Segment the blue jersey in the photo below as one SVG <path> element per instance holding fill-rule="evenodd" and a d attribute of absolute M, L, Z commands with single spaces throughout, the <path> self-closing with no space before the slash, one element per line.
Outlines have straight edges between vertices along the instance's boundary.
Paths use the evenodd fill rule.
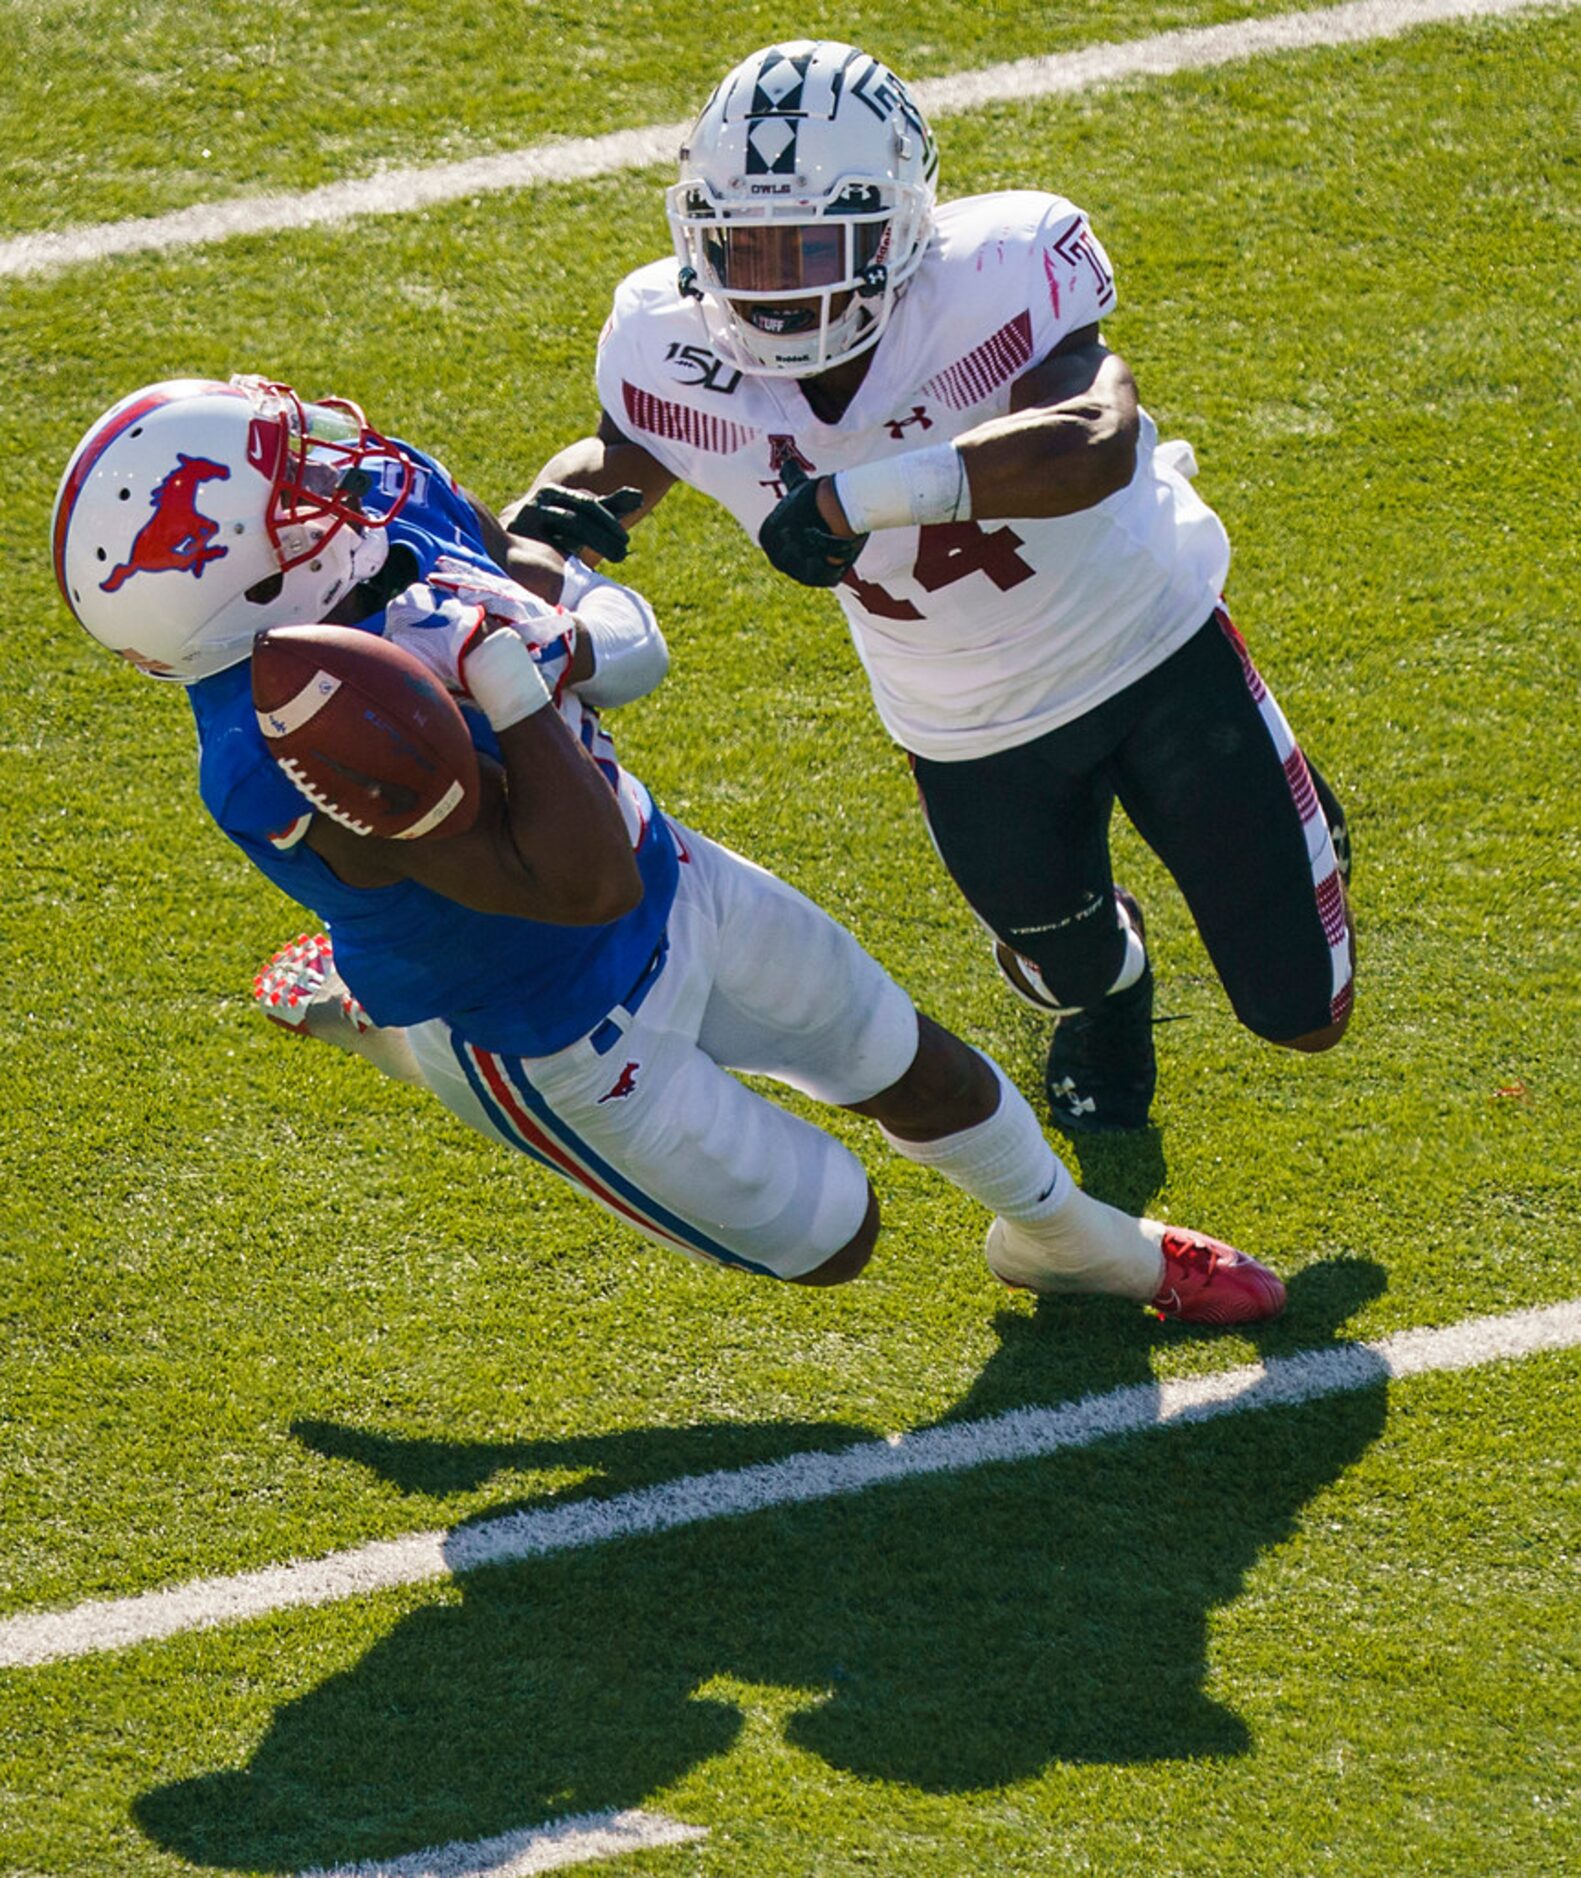
<path fill-rule="evenodd" d="M 312 807 L 278 765 L 256 725 L 248 661 L 188 686 L 200 743 L 200 792 L 213 820 L 268 878 L 321 919 L 332 937 L 336 963 L 348 986 L 378 1025 L 409 1025 L 439 1016 L 477 1047 L 513 1056 L 550 1054 L 591 1031 L 637 982 L 662 939 L 676 884 L 677 858 L 670 832 L 642 785 L 620 769 L 596 715 L 567 693 L 564 714 L 615 789 L 632 836 L 645 895 L 630 913 L 606 925 L 572 927 L 477 912 L 410 880 L 374 890 L 345 885 L 303 839 Z M 417 558 L 414 579 L 451 587 L 471 570 L 484 582 L 503 578 L 486 549 L 471 506 L 439 463 L 406 445 L 417 471 L 407 502 L 388 530 L 392 555 L 403 548 Z M 481 713 L 465 711 L 475 746 L 497 759 L 497 741 Z M 569 656 L 569 638 L 541 650 L 546 668 Z M 359 623 L 376 634 L 384 628 L 382 611 Z"/>

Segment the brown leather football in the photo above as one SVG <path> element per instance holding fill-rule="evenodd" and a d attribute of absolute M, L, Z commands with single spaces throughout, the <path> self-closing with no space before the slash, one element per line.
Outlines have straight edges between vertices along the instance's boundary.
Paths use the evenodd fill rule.
<path fill-rule="evenodd" d="M 313 807 L 359 834 L 400 839 L 455 836 L 469 829 L 478 810 L 479 780 L 476 753 L 458 704 L 416 657 L 375 634 L 350 627 L 319 624 L 268 628 L 255 638 L 252 659 L 252 696 L 259 728 L 276 759 Z"/>

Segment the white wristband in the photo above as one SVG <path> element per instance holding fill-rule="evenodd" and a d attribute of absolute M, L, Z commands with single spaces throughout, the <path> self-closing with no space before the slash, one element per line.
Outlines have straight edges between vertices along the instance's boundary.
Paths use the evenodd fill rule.
<path fill-rule="evenodd" d="M 865 534 L 878 529 L 967 520 L 971 512 L 970 490 L 962 455 L 953 443 L 945 443 L 838 472 L 833 478 L 835 493 L 854 533 Z"/>
<path fill-rule="evenodd" d="M 512 630 L 496 630 L 464 656 L 462 677 L 468 691 L 480 706 L 497 733 L 521 721 L 551 703 L 551 695 L 525 642 Z"/>

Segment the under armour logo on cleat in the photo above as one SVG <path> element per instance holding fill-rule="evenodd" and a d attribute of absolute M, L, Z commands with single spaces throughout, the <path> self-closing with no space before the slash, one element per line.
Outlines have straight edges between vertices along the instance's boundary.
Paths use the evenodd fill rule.
<path fill-rule="evenodd" d="M 1060 1097 L 1073 1114 L 1092 1113 L 1096 1107 L 1095 1099 L 1078 1097 L 1073 1080 L 1068 1076 L 1056 1084 L 1051 1084 L 1049 1088 L 1050 1097 Z"/>

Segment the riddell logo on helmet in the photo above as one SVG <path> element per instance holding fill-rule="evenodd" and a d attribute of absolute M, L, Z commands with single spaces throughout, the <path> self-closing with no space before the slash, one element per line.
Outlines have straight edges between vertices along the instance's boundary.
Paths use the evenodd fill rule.
<path fill-rule="evenodd" d="M 100 586 L 102 592 L 115 593 L 136 573 L 181 571 L 200 578 L 207 563 L 228 555 L 227 547 L 210 545 L 220 523 L 197 512 L 196 491 L 206 479 L 228 480 L 231 471 L 223 464 L 178 452 L 176 465 L 154 489 L 150 499 L 154 513 L 134 537 L 126 561 L 116 567 Z"/>

